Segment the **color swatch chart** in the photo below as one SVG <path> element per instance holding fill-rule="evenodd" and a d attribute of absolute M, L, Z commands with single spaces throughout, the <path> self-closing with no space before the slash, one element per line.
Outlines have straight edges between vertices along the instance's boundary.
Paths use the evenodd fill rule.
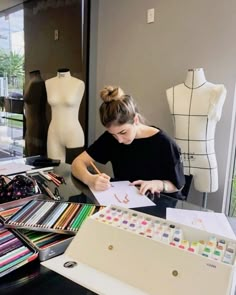
<path fill-rule="evenodd" d="M 105 207 L 98 206 L 91 204 L 73 203 L 52 201 L 32 200 L 25 205 L 5 222 L 5 227 L 16 228 L 22 228 L 35 230 L 40 231 L 48 231 L 52 232 L 65 233 L 76 234 L 84 220 L 89 216 Z"/>
<path fill-rule="evenodd" d="M 0 224 L 0 277 L 1 277 L 16 268 L 36 258 L 37 254 L 23 243 L 15 234 L 8 230 L 4 228 L 3 224 Z"/>
<path fill-rule="evenodd" d="M 210 236 L 204 240 L 197 240 L 191 241 L 185 238 L 183 229 L 179 225 L 177 226 L 173 223 L 167 222 L 166 220 L 137 212 L 133 210 L 123 208 L 116 206 L 109 206 L 96 214 L 92 217 L 98 221 L 103 222 L 122 229 L 130 231 L 141 236 L 165 243 L 173 247 L 209 258 L 218 261 L 229 264 L 234 264 L 235 258 L 236 244 L 232 242 L 228 242 L 224 239 L 218 239 L 214 236 Z"/>

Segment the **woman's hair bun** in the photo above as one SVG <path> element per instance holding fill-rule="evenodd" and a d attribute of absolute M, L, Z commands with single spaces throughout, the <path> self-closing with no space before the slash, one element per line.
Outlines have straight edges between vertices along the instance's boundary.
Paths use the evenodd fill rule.
<path fill-rule="evenodd" d="M 108 85 L 110 86 L 105 86 L 100 92 L 100 96 L 103 101 L 105 102 L 109 102 L 113 100 L 117 100 L 121 99 L 124 94 L 124 91 L 119 87 L 112 86 Z"/>

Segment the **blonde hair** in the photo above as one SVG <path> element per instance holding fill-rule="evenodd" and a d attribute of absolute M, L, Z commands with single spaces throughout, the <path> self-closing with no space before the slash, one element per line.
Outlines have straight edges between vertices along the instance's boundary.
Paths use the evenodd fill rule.
<path fill-rule="evenodd" d="M 132 97 L 132 96 L 125 94 L 123 90 L 119 87 L 111 86 L 105 86 L 100 92 L 100 96 L 103 101 L 102 105 L 101 105 L 99 110 L 101 123 L 108 128 L 112 125 L 120 125 L 128 123 L 134 123 L 134 118 L 136 114 L 141 118 L 137 107 Z"/>

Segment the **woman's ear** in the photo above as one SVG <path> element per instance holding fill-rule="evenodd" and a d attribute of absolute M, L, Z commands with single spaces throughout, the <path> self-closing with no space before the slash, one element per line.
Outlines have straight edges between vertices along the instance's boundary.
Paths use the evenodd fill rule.
<path fill-rule="evenodd" d="M 135 125 L 139 124 L 140 120 L 139 121 L 139 117 L 137 113 L 134 117 L 134 124 L 137 124 Z"/>

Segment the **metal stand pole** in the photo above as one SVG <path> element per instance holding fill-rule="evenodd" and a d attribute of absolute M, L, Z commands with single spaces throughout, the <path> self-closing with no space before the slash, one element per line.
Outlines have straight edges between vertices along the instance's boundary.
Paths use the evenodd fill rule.
<path fill-rule="evenodd" d="M 205 191 L 203 194 L 202 207 L 206 209 L 207 207 L 207 194 Z"/>

